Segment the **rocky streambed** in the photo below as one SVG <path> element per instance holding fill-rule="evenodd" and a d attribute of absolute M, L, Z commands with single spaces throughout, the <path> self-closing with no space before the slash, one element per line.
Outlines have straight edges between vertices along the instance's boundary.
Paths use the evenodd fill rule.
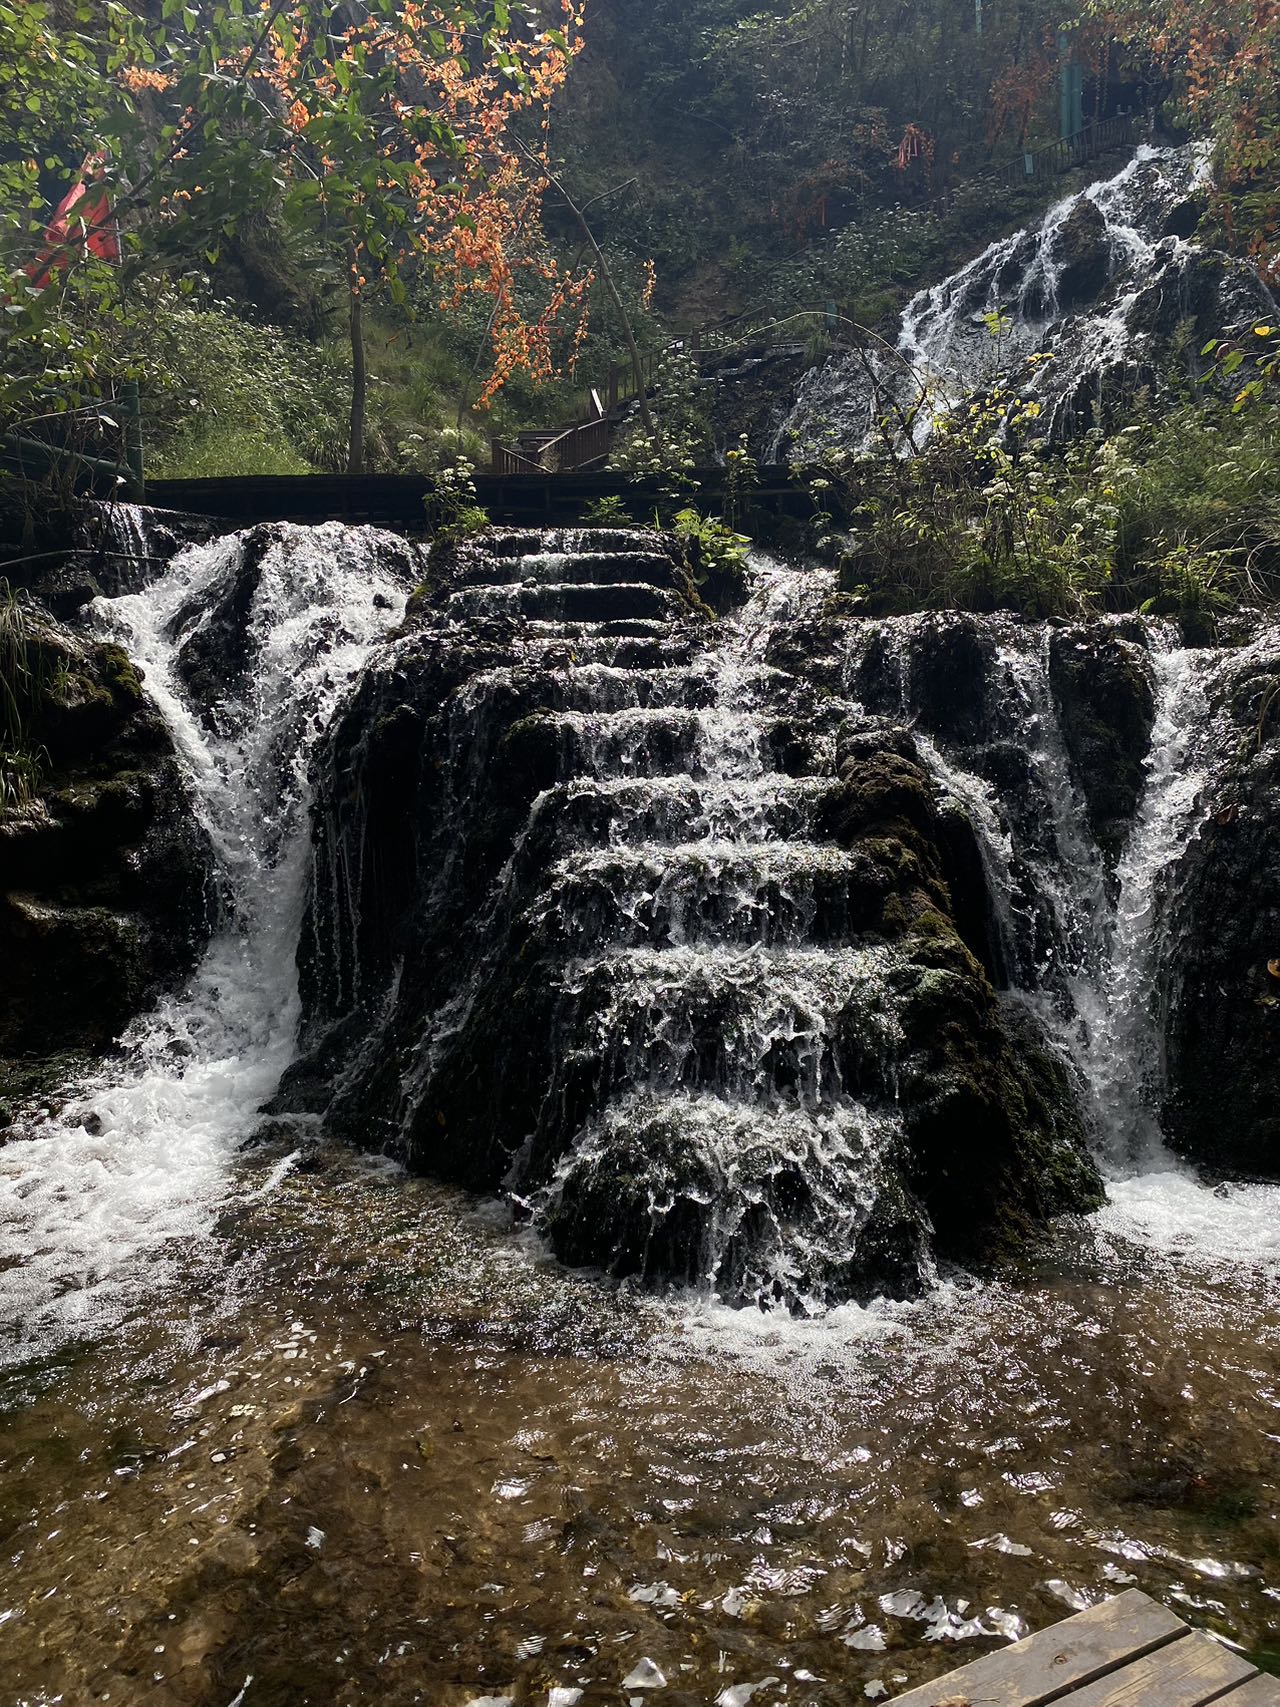
<path fill-rule="evenodd" d="M 74 629 L 43 621 L 49 726 L 97 704 L 102 739 L 58 758 L 44 807 L 6 815 L 5 896 L 158 921 L 134 941 L 183 945 L 147 960 L 109 1026 L 120 1042 L 37 1097 L 15 1084 L 0 1159 L 0 1293 L 6 1326 L 3 1669 L 23 1701 L 285 1702 L 816 1702 L 877 1699 L 1132 1580 L 1264 1659 L 1273 1641 L 1276 1268 L 1272 1062 L 1274 897 L 1255 880 L 1270 847 L 1280 641 L 1261 619 L 1221 646 L 1192 648 L 1159 620 L 1029 623 L 1004 616 L 855 619 L 824 572 L 754 558 L 744 588 L 717 586 L 654 534 L 494 535 L 433 556 L 373 530 L 275 528 L 180 549 L 164 575 L 111 590 Z M 141 751 L 151 812 L 88 834 Z M 46 1050 L 98 1045 L 73 1003 L 36 1028 Z M 29 960 L 6 958 L 1 1011 L 26 1024 Z M 60 966 L 73 987 L 80 955 L 118 938 L 82 932 Z M 95 801 L 72 825 L 79 776 Z"/>

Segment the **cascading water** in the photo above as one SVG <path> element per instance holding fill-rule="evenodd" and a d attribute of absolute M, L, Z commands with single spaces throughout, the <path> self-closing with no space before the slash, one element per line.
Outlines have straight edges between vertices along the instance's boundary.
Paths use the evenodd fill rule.
<path fill-rule="evenodd" d="M 191 981 L 130 1029 L 120 1055 L 70 1095 L 59 1113 L 10 1140 L 0 1152 L 0 1312 L 9 1334 L 3 1353 L 26 1356 L 122 1309 L 161 1278 L 170 1252 L 206 1231 L 229 1188 L 228 1166 L 293 1056 L 299 1016 L 296 956 L 310 857 L 308 761 L 370 649 L 404 612 L 403 544 L 372 531 L 333 527 L 280 528 L 187 549 L 142 592 L 98 602 L 97 619 L 143 665 L 147 690 L 168 722 L 188 776 L 195 810 L 214 847 L 220 891 L 212 941 Z M 192 644 L 219 685 L 216 706 L 187 685 Z"/>
<path fill-rule="evenodd" d="M 853 1260 L 861 1236 L 886 1191 L 886 1159 L 902 1136 L 897 1111 L 850 1095 L 843 1070 L 841 1032 L 855 1023 L 865 1043 L 888 1065 L 901 1043 L 886 994 L 887 951 L 839 942 L 851 923 L 840 903 L 854 864 L 849 852 L 814 837 L 824 786 L 812 778 L 785 776 L 770 752 L 769 735 L 780 676 L 765 660 L 769 641 L 818 590 L 813 576 L 754 556 L 752 596 L 695 668 L 703 700 L 689 763 L 694 784 L 658 840 L 638 827 L 653 818 L 655 796 L 670 804 L 670 778 L 633 785 L 628 809 L 614 815 L 609 851 L 576 850 L 558 862 L 544 908 L 572 926 L 583 888 L 599 881 L 612 895 L 608 915 L 593 912 L 561 985 L 571 1004 L 582 1002 L 615 1089 L 570 1141 L 550 1183 L 533 1193 L 537 1214 L 552 1226 L 570 1227 L 615 1193 L 621 1157 L 644 1178 L 637 1221 L 661 1254 L 659 1270 L 684 1267 L 695 1285 L 743 1299 L 818 1304 Z M 833 701 L 826 715 L 827 769 L 842 707 Z M 689 1241 L 684 1254 L 670 1249 L 672 1239 Z"/>
<path fill-rule="evenodd" d="M 1010 999 L 1031 1008 L 1072 1065 L 1112 1200 L 1102 1222 L 1140 1241 L 1209 1255 L 1272 1259 L 1280 1246 L 1273 1222 L 1278 1193 L 1270 1187 L 1207 1188 L 1171 1154 L 1161 1120 L 1169 1090 L 1166 1057 L 1169 988 L 1184 947 L 1171 919 L 1171 895 L 1190 848 L 1202 833 L 1213 792 L 1239 755 L 1238 738 L 1221 710 L 1231 683 L 1257 669 L 1248 652 L 1183 648 L 1172 625 L 1156 619 L 1105 621 L 1066 630 L 1001 618 L 903 618 L 854 629 L 845 659 L 847 692 L 867 695 L 870 708 L 920 721 L 918 743 L 939 786 L 957 801 L 979 840 Z M 1147 679 L 1151 712 L 1133 810 L 1111 861 L 1101 848 L 1079 780 L 1084 757 L 1068 753 L 1066 681 L 1055 681 L 1054 657 L 1093 647 L 1122 658 L 1135 683 Z M 954 630 L 975 638 L 972 681 L 946 674 L 936 639 Z M 973 717 L 956 714 L 956 702 L 977 696 Z M 1098 696 L 1096 679 L 1074 691 Z"/>
<path fill-rule="evenodd" d="M 804 379 L 774 447 L 774 460 L 807 460 L 833 447 L 847 449 L 879 443 L 878 418 L 897 416 L 901 443 L 924 443 L 936 416 L 1000 382 L 1016 384 L 1019 397 L 1041 405 L 1040 427 L 1055 438 L 1092 423 L 1092 413 L 1113 391 L 1150 380 L 1182 321 L 1216 329 L 1271 310 L 1273 300 L 1249 269 L 1238 269 L 1223 255 L 1204 268 L 1205 251 L 1173 229 L 1208 169 L 1203 151 L 1191 146 L 1173 149 L 1144 148 L 1115 176 L 1056 203 L 1037 225 L 998 240 L 960 271 L 919 293 L 906 305 L 894 353 L 836 356 Z"/>
<path fill-rule="evenodd" d="M 128 1304 L 145 1252 L 153 1282 L 181 1235 L 203 1230 L 228 1191 L 228 1163 L 264 1109 L 328 1111 L 335 1128 L 406 1154 L 420 1166 L 524 1202 L 562 1257 L 802 1310 L 883 1289 L 912 1294 L 934 1273 L 932 1248 L 964 1252 L 963 1211 L 949 1229 L 948 1163 L 1035 1191 L 1044 1177 L 1073 1179 L 1058 1208 L 1090 1197 L 1041 1049 L 1046 1031 L 1073 1063 L 1116 1189 L 1172 1170 L 1160 1141 L 1168 938 L 1165 877 L 1195 835 L 1211 757 L 1221 748 L 1204 685 L 1214 654 L 1181 651 L 1161 624 L 1133 619 L 1066 630 L 1004 618 L 916 617 L 846 625 L 830 615 L 831 574 L 752 557 L 747 602 L 713 626 L 677 593 L 671 560 L 650 536 L 504 536 L 462 552 L 415 629 L 379 647 L 403 610 L 412 552 L 388 535 L 339 528 L 266 530 L 189 549 L 147 590 L 99 603 L 99 620 L 127 642 L 172 730 L 217 861 L 220 922 L 199 971 L 126 1038 L 124 1059 L 3 1150 L 5 1309 L 48 1338 Z M 1093 645 L 1114 654 L 1151 710 L 1136 750 L 1122 846 L 1099 829 L 1069 721 L 1070 657 Z M 1007 1023 L 990 1015 L 946 910 L 949 883 L 966 933 L 1005 983 Z M 965 836 L 985 858 L 985 895 L 966 876 Z M 972 1058 L 993 1062 L 991 1082 L 965 1078 Z M 928 772 L 952 818 L 929 804 Z M 954 1015 L 969 1041 L 950 1054 Z M 1038 1160 L 1017 1148 L 1038 1131 Z"/>
<path fill-rule="evenodd" d="M 746 603 L 713 624 L 652 536 L 528 536 L 483 539 L 437 562 L 404 640 L 374 661 L 326 756 L 307 973 L 306 1057 L 285 1085 L 283 1105 L 325 1110 L 330 1125 L 437 1175 L 522 1202 L 563 1259 L 653 1281 L 691 1283 L 728 1299 L 810 1310 L 849 1296 L 917 1293 L 933 1272 L 933 1250 L 953 1255 L 1005 1209 L 983 1182 L 1009 1178 L 1009 1204 L 1028 1190 L 1027 1214 L 1090 1203 L 1097 1193 L 1066 1088 L 1034 1035 L 1015 1046 L 947 908 L 944 869 L 967 856 L 963 825 L 943 825 L 907 735 L 867 716 L 807 654 L 784 657 L 791 632 L 822 613 L 832 577 L 752 557 Z M 936 1006 L 950 999 L 963 1019 L 939 1026 Z M 1041 1171 L 1020 1164 L 1038 1146 Z"/>
<path fill-rule="evenodd" d="M 1196 655 L 1172 644 L 1168 636 L 1154 627 L 1151 632 L 1156 710 L 1145 791 L 1116 874 L 1114 910 L 1104 921 L 1089 975 L 1074 977 L 1079 1056 L 1099 1119 L 1107 1161 L 1114 1173 L 1134 1175 L 1170 1166 L 1160 1129 L 1159 1108 L 1166 1090 L 1161 985 L 1171 946 L 1163 918 L 1161 884 L 1184 850 L 1197 824 L 1196 805 L 1207 780 L 1200 752 L 1209 713 Z"/>

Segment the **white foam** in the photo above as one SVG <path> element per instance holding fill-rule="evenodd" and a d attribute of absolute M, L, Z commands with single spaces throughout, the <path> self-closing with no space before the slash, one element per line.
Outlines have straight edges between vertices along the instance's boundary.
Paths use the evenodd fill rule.
<path fill-rule="evenodd" d="M 1234 1272 L 1246 1267 L 1280 1270 L 1280 1186 L 1232 1184 L 1210 1187 L 1186 1171 L 1170 1170 L 1139 1174 L 1108 1184 L 1108 1205 L 1095 1217 L 1098 1230 L 1168 1256 L 1183 1258 L 1195 1264 L 1228 1265 Z"/>
<path fill-rule="evenodd" d="M 16 1337 L 0 1358 L 32 1353 L 113 1316 L 135 1295 L 145 1254 L 147 1290 L 162 1284 L 185 1244 L 206 1235 L 227 1192 L 229 1165 L 293 1057 L 299 1013 L 296 957 L 309 857 L 309 761 L 340 700 L 374 644 L 403 613 L 405 592 L 380 562 L 379 534 L 332 525 L 314 529 L 284 527 L 265 556 L 249 619 L 250 661 L 242 697 L 213 733 L 188 706 L 176 668 L 179 645 L 207 617 L 200 603 L 237 571 L 243 547 L 242 535 L 187 550 L 144 592 L 98 603 L 98 615 L 143 667 L 147 690 L 170 727 L 227 894 L 225 916 L 187 988 L 163 1001 L 125 1036 L 122 1056 L 80 1087 L 62 1112 L 0 1149 L 0 1320 Z"/>

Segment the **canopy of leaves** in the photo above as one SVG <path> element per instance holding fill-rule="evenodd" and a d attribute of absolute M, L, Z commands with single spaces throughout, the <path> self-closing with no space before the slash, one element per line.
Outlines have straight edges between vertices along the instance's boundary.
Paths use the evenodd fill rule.
<path fill-rule="evenodd" d="M 1091 11 L 1107 28 L 1162 64 L 1175 77 L 1179 100 L 1189 124 L 1213 139 L 1220 210 L 1225 226 L 1256 257 L 1267 276 L 1280 278 L 1280 4 L 1273 0 L 1092 0 Z"/>

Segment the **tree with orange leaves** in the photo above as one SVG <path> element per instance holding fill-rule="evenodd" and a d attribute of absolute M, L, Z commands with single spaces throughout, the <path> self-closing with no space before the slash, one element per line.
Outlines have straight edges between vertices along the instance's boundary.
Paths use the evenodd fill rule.
<path fill-rule="evenodd" d="M 403 306 L 411 288 L 453 309 L 476 293 L 488 302 L 493 365 L 480 402 L 488 402 L 517 369 L 543 380 L 553 371 L 553 333 L 564 315 L 584 316 L 591 276 L 568 275 L 540 242 L 550 107 L 581 45 L 580 0 L 168 0 L 146 9 L 75 0 L 98 27 L 93 52 L 82 56 L 78 145 L 104 160 L 100 188 L 126 232 L 126 264 L 166 247 L 170 256 L 215 258 L 221 240 L 250 213 L 267 208 L 300 235 L 313 263 L 338 282 L 348 307 L 353 377 L 348 466 L 364 468 L 366 377 L 364 354 L 364 307 L 376 292 Z M 82 315 L 85 290 L 109 297 L 112 283 L 74 231 L 56 256 L 35 248 L 44 218 L 19 210 L 7 226 L 11 341 L 28 338 L 37 365 L 64 302 Z M 60 62 L 59 20 L 45 0 L 0 0 L 0 20 L 35 66 Z M 18 108 L 32 133 L 13 154 L 47 154 L 34 98 Z M 28 265 L 38 252 L 44 268 L 38 289 Z"/>
<path fill-rule="evenodd" d="M 219 44 L 212 74 L 240 90 L 232 126 L 208 118 L 198 96 L 213 87 L 203 43 L 192 64 L 170 49 L 169 64 L 130 65 L 123 74 L 169 77 L 168 98 L 182 103 L 194 146 L 180 151 L 186 182 L 170 185 L 168 208 L 227 228 L 234 220 L 246 145 L 257 146 L 286 221 L 307 239 L 315 256 L 338 278 L 347 300 L 353 370 L 349 469 L 363 471 L 366 394 L 363 312 L 376 292 L 403 306 L 411 281 L 435 290 L 442 307 L 456 309 L 474 292 L 489 299 L 493 367 L 480 401 L 486 404 L 517 369 L 543 380 L 553 373 L 552 333 L 567 312 L 583 313 L 591 276 L 570 277 L 538 243 L 550 104 L 580 47 L 579 0 L 549 0 L 542 6 L 452 4 L 438 0 L 365 0 L 337 8 L 314 0 L 277 0 Z M 165 0 L 166 13 L 179 11 L 179 0 Z"/>
<path fill-rule="evenodd" d="M 1187 120 L 1212 139 L 1220 208 L 1225 223 L 1257 260 L 1263 275 L 1273 281 L 1280 277 L 1280 0 L 1092 0 L 1092 11 L 1124 41 L 1149 56 L 1178 78 Z"/>

